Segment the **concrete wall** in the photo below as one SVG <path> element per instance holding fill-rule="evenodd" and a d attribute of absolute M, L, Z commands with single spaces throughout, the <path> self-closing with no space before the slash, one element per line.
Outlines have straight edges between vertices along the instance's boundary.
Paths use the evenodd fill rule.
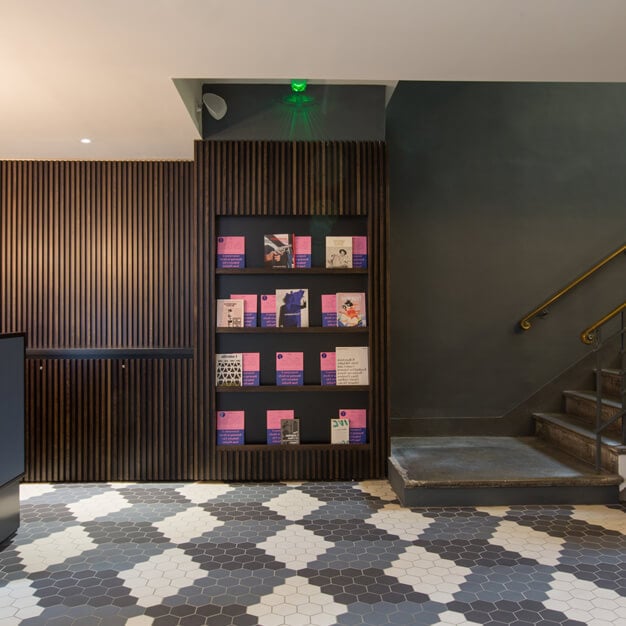
<path fill-rule="evenodd" d="M 546 319 L 536 321 L 527 333 L 516 332 L 516 323 L 524 314 L 626 240 L 626 84 L 465 83 L 400 82 L 388 107 L 386 122 L 390 162 L 392 317 L 391 341 L 392 417 L 499 417 L 524 400 L 589 351 L 577 338 L 581 329 L 626 298 L 626 258 L 621 258 L 554 308 Z"/>

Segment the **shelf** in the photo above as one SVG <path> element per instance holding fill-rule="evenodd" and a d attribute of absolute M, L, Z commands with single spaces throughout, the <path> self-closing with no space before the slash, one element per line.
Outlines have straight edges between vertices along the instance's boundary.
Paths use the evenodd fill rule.
<path fill-rule="evenodd" d="M 308 268 L 268 268 L 250 267 L 241 269 L 221 268 L 216 268 L 214 272 L 218 275 L 309 275 L 316 274 L 339 275 L 345 274 L 349 275 L 358 274 L 366 275 L 368 272 L 368 268 L 352 268 L 338 269 L 318 267 Z"/>
<path fill-rule="evenodd" d="M 255 386 L 252 385 L 248 386 L 216 386 L 216 392 L 221 393 L 269 393 L 302 392 L 354 392 L 369 391 L 369 385 L 279 385 L 261 385 Z"/>
<path fill-rule="evenodd" d="M 304 334 L 314 333 L 342 334 L 345 333 L 361 333 L 365 334 L 369 331 L 367 327 L 357 327 L 353 328 L 347 327 L 302 327 L 298 328 L 294 327 L 239 327 L 235 328 L 229 327 L 216 327 L 216 333 L 223 334 L 233 334 L 244 333 L 259 334 L 274 333 L 278 334 L 287 333 L 300 333 Z"/>
<path fill-rule="evenodd" d="M 216 449 L 221 452 L 226 451 L 246 451 L 279 452 L 287 450 L 370 450 L 370 444 L 332 444 L 328 443 L 312 444 L 255 444 L 233 445 L 217 445 Z"/>

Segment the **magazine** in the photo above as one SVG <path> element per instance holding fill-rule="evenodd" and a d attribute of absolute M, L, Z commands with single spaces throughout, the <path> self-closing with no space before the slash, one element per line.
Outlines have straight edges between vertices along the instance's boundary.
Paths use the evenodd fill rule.
<path fill-rule="evenodd" d="M 303 352 L 276 352 L 276 385 L 303 385 L 303 367 L 304 359 Z"/>
<path fill-rule="evenodd" d="M 369 385 L 368 351 L 368 347 L 336 347 L 336 371 L 337 385 Z"/>
<path fill-rule="evenodd" d="M 229 268 L 240 269 L 245 267 L 245 236 L 221 236 L 217 238 L 217 268 Z"/>
<path fill-rule="evenodd" d="M 272 268 L 294 268 L 295 264 L 294 260 L 293 239 L 293 234 L 269 234 L 264 236 L 264 266 Z"/>
<path fill-rule="evenodd" d="M 347 419 L 349 422 L 349 442 L 359 444 L 367 442 L 366 413 L 366 409 L 340 409 L 339 414 L 340 418 Z"/>
<path fill-rule="evenodd" d="M 257 327 L 258 298 L 256 294 L 231 294 L 230 299 L 241 299 L 244 303 L 244 327 Z"/>
<path fill-rule="evenodd" d="M 367 236 L 354 236 L 353 238 L 352 264 L 353 268 L 359 268 L 366 269 L 368 265 L 367 240 Z"/>
<path fill-rule="evenodd" d="M 226 328 L 233 328 L 244 327 L 244 301 L 241 299 L 217 299 L 217 327 Z"/>
<path fill-rule="evenodd" d="M 289 327 L 296 328 L 309 326 L 308 303 L 308 289 L 276 289 L 276 314 L 278 327 Z"/>
<path fill-rule="evenodd" d="M 336 293 L 336 301 L 337 323 L 338 327 L 366 327 L 366 308 L 365 293 L 343 293 Z"/>
<path fill-rule="evenodd" d="M 331 434 L 330 441 L 331 444 L 348 444 L 350 441 L 349 437 L 350 433 L 349 424 L 349 420 L 345 418 L 331 418 L 330 423 L 330 430 Z"/>
<path fill-rule="evenodd" d="M 277 317 L 276 312 L 276 298 L 275 294 L 262 294 L 260 297 L 260 317 L 261 327 L 271 328 L 272 327 L 276 327 L 276 321 Z"/>
<path fill-rule="evenodd" d="M 215 355 L 216 357 L 216 386 L 241 386 L 243 382 L 243 362 L 242 353 L 219 353 Z"/>
<path fill-rule="evenodd" d="M 311 236 L 300 236 L 294 235 L 294 267 L 299 268 L 311 268 L 312 249 Z"/>
<path fill-rule="evenodd" d="M 217 434 L 217 445 L 244 445 L 245 417 L 245 411 L 219 411 L 217 415 L 217 424 L 216 428 Z"/>
<path fill-rule="evenodd" d="M 326 268 L 352 268 L 352 237 L 342 237 L 326 236 Z"/>
<path fill-rule="evenodd" d="M 281 444 L 281 422 L 286 419 L 294 419 L 294 410 L 290 409 L 286 410 L 278 410 L 266 409 L 266 420 L 267 444 Z"/>
<path fill-rule="evenodd" d="M 299 418 L 281 419 L 280 428 L 281 444 L 300 444 L 300 422 Z"/>
<path fill-rule="evenodd" d="M 320 353 L 320 373 L 321 385 L 336 385 L 336 353 L 326 351 Z"/>

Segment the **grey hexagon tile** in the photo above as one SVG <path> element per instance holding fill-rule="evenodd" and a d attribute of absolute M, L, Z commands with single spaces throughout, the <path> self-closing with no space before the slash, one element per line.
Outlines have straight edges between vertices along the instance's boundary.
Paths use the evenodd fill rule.
<path fill-rule="evenodd" d="M 0 547 L 0 623 L 4 626 L 122 626 L 166 625 L 251 626 L 281 624 L 400 625 L 481 624 L 490 625 L 620 625 L 626 621 L 626 508 L 623 504 L 607 506 L 544 506 L 401 508 L 386 481 L 322 483 L 302 482 L 255 484 L 197 483 L 125 483 L 22 485 L 22 522 L 17 534 Z"/>

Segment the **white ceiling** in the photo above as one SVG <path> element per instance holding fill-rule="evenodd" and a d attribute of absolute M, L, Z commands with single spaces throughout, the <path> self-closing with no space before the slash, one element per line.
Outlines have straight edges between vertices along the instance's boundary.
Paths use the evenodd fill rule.
<path fill-rule="evenodd" d="M 240 80 L 271 80 L 304 77 L 314 81 L 391 83 L 398 80 L 544 81 L 626 81 L 626 0 L 0 0 L 0 158 L 85 159 L 190 159 L 199 133 L 172 79 Z M 79 142 L 85 135 L 94 141 L 87 146 Z"/>

